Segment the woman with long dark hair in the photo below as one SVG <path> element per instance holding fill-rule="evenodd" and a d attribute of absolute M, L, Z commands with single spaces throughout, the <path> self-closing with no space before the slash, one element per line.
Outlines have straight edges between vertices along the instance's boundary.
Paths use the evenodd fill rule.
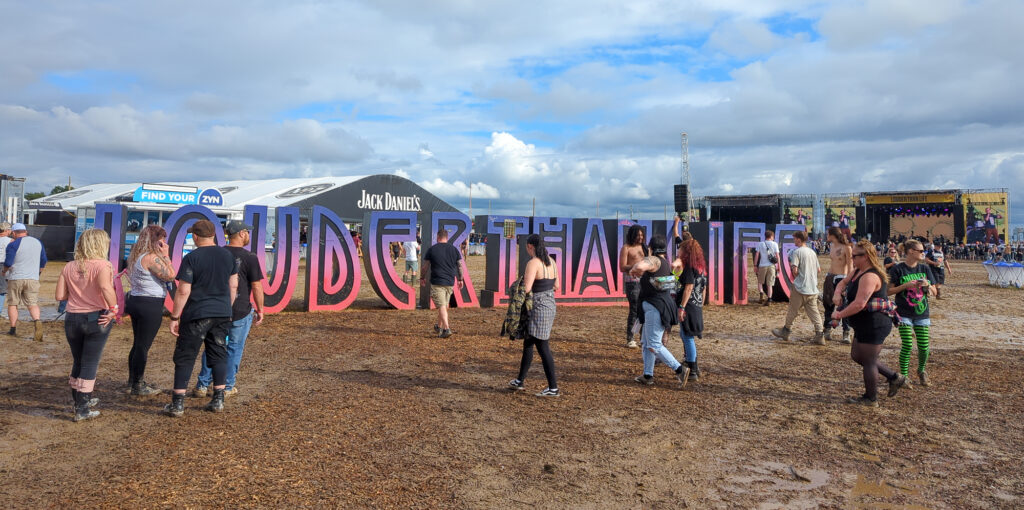
<path fill-rule="evenodd" d="M 673 293 L 677 287 L 676 277 L 672 273 L 671 263 L 666 259 L 667 243 L 665 236 L 659 234 L 652 236 L 649 246 L 651 254 L 633 266 L 629 274 L 640 279 L 641 320 L 643 324 L 642 339 L 643 374 L 633 379 L 638 383 L 650 386 L 653 382 L 655 360 L 659 360 L 673 370 L 680 383 L 684 386 L 688 380 L 689 368 L 676 360 L 669 350 L 663 345 L 663 333 L 677 322 L 678 313 Z"/>
<path fill-rule="evenodd" d="M 680 325 L 680 337 L 683 342 L 685 363 L 689 370 L 689 381 L 699 381 L 700 371 L 697 362 L 697 352 L 695 338 L 702 338 L 704 326 L 703 319 L 703 305 L 706 295 L 707 287 L 706 264 L 702 248 L 696 240 L 690 239 L 682 243 L 676 260 L 673 264 L 673 272 L 679 271 L 679 283 L 682 291 L 677 291 L 678 318 Z"/>
<path fill-rule="evenodd" d="M 530 234 L 526 241 L 526 249 L 531 258 L 526 265 L 523 275 L 523 285 L 532 295 L 533 307 L 529 317 L 518 377 L 509 382 L 509 387 L 514 390 L 525 390 L 524 382 L 532 362 L 534 346 L 541 358 L 548 386 L 536 396 L 545 397 L 560 397 L 553 357 L 550 350 L 549 340 L 556 313 L 554 293 L 559 287 L 559 276 L 557 266 L 547 250 L 539 234 Z"/>
<path fill-rule="evenodd" d="M 620 270 L 623 274 L 623 285 L 628 304 L 628 311 L 626 327 L 626 348 L 637 348 L 638 346 L 634 339 L 634 328 L 640 312 L 639 289 L 639 279 L 633 276 L 629 272 L 634 265 L 648 255 L 648 249 L 644 242 L 645 234 L 643 227 L 638 224 L 632 224 L 627 231 L 626 240 L 619 253 L 619 262 Z"/>
<path fill-rule="evenodd" d="M 849 303 L 843 308 L 832 313 L 832 320 L 848 319 L 854 334 L 851 349 L 851 358 L 862 366 L 865 389 L 863 396 L 849 398 L 846 402 L 877 407 L 877 387 L 879 374 L 885 377 L 889 384 L 888 396 L 893 397 L 906 382 L 906 378 L 888 367 L 878 359 L 884 341 L 893 328 L 892 318 L 878 306 L 887 301 L 889 279 L 870 241 L 862 240 L 853 247 L 852 258 L 855 270 L 841 282 L 836 291 L 837 297 L 845 290 Z"/>
<path fill-rule="evenodd" d="M 55 300 L 68 302 L 65 323 L 65 332 L 73 359 L 69 382 L 74 403 L 73 421 L 77 422 L 97 417 L 100 413 L 91 408 L 97 404 L 97 399 L 92 398 L 99 363 L 118 308 L 113 286 L 113 267 L 107 258 L 110 242 L 108 234 L 102 229 L 89 229 L 82 233 L 76 243 L 73 262 L 67 264 L 62 271 L 56 285 Z"/>
<path fill-rule="evenodd" d="M 166 282 L 173 281 L 175 274 L 168 252 L 169 248 L 166 242 L 166 230 L 157 225 L 149 225 L 142 230 L 128 257 L 127 265 L 129 273 L 130 290 L 126 300 L 126 313 L 130 316 L 133 334 L 133 343 L 128 360 L 130 395 L 146 396 L 160 393 L 160 389 L 145 382 L 143 378 L 147 363 L 149 350 L 161 326 L 167 289 Z"/>

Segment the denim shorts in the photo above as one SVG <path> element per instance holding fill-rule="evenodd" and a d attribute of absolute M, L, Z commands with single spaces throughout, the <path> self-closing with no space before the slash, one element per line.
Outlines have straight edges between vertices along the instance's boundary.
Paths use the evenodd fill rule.
<path fill-rule="evenodd" d="M 912 319 L 904 317 L 901 317 L 900 321 L 900 325 L 915 326 L 930 326 L 931 324 L 930 318 L 916 319 Z"/>

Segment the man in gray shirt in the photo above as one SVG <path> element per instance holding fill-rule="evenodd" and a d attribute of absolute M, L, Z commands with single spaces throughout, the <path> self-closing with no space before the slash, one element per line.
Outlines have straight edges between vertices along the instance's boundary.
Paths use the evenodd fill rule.
<path fill-rule="evenodd" d="M 8 310 L 11 327 L 8 334 L 15 336 L 18 317 L 18 307 L 22 305 L 27 307 L 35 325 L 34 337 L 36 341 L 42 341 L 42 328 L 38 303 L 39 285 L 39 278 L 47 260 L 42 244 L 37 240 L 28 236 L 25 224 L 17 223 L 12 226 L 13 241 L 9 243 L 5 251 L 3 271 L 8 280 Z"/>
<path fill-rule="evenodd" d="M 817 255 L 813 250 L 806 246 L 807 238 L 807 233 L 802 231 L 793 233 L 794 243 L 798 248 L 789 255 L 790 264 L 795 275 L 790 297 L 790 301 L 785 324 L 783 328 L 776 328 L 771 331 L 773 335 L 787 342 L 790 338 L 792 324 L 802 308 L 814 327 L 815 335 L 811 343 L 818 345 L 824 345 L 823 325 L 821 314 L 817 307 L 819 265 Z"/>

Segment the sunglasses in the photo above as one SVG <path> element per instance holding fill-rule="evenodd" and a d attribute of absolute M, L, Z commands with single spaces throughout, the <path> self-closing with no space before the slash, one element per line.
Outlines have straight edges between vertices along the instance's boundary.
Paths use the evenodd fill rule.
<path fill-rule="evenodd" d="M 861 256 L 866 256 L 866 253 L 862 252 L 860 253 L 854 253 L 852 254 L 852 258 L 863 257 Z"/>

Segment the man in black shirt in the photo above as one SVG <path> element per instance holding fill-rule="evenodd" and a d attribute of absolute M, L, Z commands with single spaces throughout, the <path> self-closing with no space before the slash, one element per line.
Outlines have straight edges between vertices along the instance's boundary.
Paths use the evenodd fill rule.
<path fill-rule="evenodd" d="M 215 244 L 215 226 L 208 220 L 199 220 L 187 231 L 193 235 L 196 248 L 183 258 L 177 276 L 178 283 L 170 325 L 170 331 L 177 339 L 174 355 L 175 371 L 172 402 L 164 407 L 164 413 L 173 417 L 181 417 L 184 412 L 184 400 L 187 388 L 200 346 L 204 346 L 212 371 L 214 388 L 213 397 L 205 409 L 214 412 L 222 412 L 227 365 L 226 341 L 231 326 L 232 306 L 238 290 L 238 264 L 230 251 Z"/>
<path fill-rule="evenodd" d="M 423 256 L 423 267 L 421 273 L 421 286 L 425 286 L 427 275 L 429 275 L 431 298 L 438 311 L 438 321 L 434 328 L 435 332 L 442 338 L 449 338 L 452 334 L 448 318 L 448 304 L 453 294 L 453 290 L 456 283 L 460 288 L 463 283 L 462 257 L 459 249 L 448 242 L 449 233 L 443 229 L 437 233 L 437 242 Z"/>
<path fill-rule="evenodd" d="M 264 317 L 263 308 L 264 295 L 262 287 L 263 273 L 257 256 L 245 248 L 250 244 L 252 227 L 240 221 L 229 221 L 224 229 L 229 239 L 226 249 L 235 257 L 238 268 L 238 281 L 237 294 L 232 306 L 232 322 L 227 341 L 227 369 L 225 383 L 225 396 L 229 397 L 237 394 L 236 377 L 247 337 L 252 326 L 261 324 Z M 212 371 L 208 363 L 208 357 L 204 351 L 203 363 L 196 387 L 193 391 L 193 396 L 200 397 L 206 396 L 212 381 Z"/>

